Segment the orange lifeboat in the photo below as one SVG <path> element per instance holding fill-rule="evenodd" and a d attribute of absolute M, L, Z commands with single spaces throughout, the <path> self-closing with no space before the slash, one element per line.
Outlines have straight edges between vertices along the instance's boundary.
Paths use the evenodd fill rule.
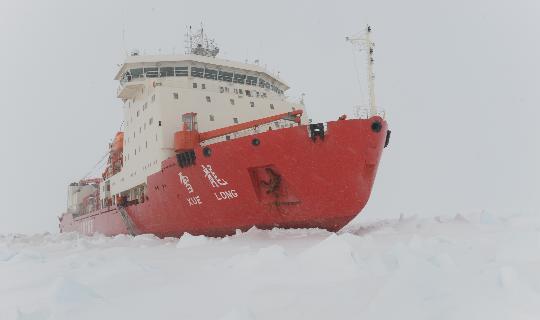
<path fill-rule="evenodd" d="M 103 179 L 106 179 L 119 172 L 123 165 L 123 152 L 124 132 L 117 132 L 113 140 L 113 141 L 110 145 L 108 164 L 105 170 L 102 175 Z"/>
<path fill-rule="evenodd" d="M 112 144 L 111 151 L 121 153 L 123 150 L 124 132 L 117 132 L 114 139 Z"/>

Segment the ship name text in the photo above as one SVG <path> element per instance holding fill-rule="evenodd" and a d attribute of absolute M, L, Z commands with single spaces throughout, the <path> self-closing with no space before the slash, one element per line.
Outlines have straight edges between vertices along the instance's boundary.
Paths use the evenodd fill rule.
<path fill-rule="evenodd" d="M 207 178 L 213 188 L 219 188 L 220 186 L 224 186 L 228 184 L 228 182 L 224 180 L 219 178 L 215 172 L 213 170 L 211 165 L 201 165 L 205 178 Z"/>
<path fill-rule="evenodd" d="M 191 197 L 187 198 L 187 199 L 189 206 L 200 205 L 202 204 L 202 202 L 200 198 L 200 196 L 193 196 L 195 197 Z"/>
<path fill-rule="evenodd" d="M 194 192 L 194 190 L 190 182 L 188 177 L 182 174 L 182 172 L 179 172 L 179 174 L 180 182 L 185 186 L 187 190 L 190 194 Z"/>
<path fill-rule="evenodd" d="M 226 200 L 233 199 L 238 197 L 238 193 L 234 189 L 230 189 L 232 190 L 222 191 L 218 193 L 214 193 L 215 196 L 217 200 Z"/>

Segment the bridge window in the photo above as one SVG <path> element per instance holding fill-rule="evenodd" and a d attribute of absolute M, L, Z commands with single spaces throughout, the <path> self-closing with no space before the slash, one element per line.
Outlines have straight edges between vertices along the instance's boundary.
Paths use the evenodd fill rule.
<path fill-rule="evenodd" d="M 205 73 L 204 77 L 208 79 L 210 79 L 217 80 L 218 72 L 217 70 L 209 69 L 205 69 Z"/>
<path fill-rule="evenodd" d="M 143 76 L 143 70 L 142 68 L 139 68 L 135 69 L 131 69 L 130 71 L 132 78 L 139 78 Z"/>
<path fill-rule="evenodd" d="M 246 75 L 242 74 L 239 74 L 235 73 L 234 75 L 233 82 L 235 83 L 239 83 L 243 84 L 245 83 Z"/>
<path fill-rule="evenodd" d="M 246 84 L 251 85 L 257 85 L 257 79 L 259 78 L 252 76 L 248 76 L 247 75 Z"/>
<path fill-rule="evenodd" d="M 233 73 L 229 72 L 221 71 L 219 71 L 218 76 L 218 80 L 223 81 L 232 82 L 233 77 Z"/>
<path fill-rule="evenodd" d="M 156 67 L 152 67 L 150 68 L 143 68 L 145 76 L 151 78 L 158 77 L 158 68 Z"/>
<path fill-rule="evenodd" d="M 188 76 L 188 67 L 175 67 L 175 76 Z"/>
<path fill-rule="evenodd" d="M 191 76 L 197 77 L 201 77 L 201 79 L 204 75 L 204 68 L 192 67 L 191 70 Z"/>
<path fill-rule="evenodd" d="M 159 69 L 160 73 L 160 77 L 170 77 L 174 76 L 174 68 L 172 67 L 162 67 Z"/>

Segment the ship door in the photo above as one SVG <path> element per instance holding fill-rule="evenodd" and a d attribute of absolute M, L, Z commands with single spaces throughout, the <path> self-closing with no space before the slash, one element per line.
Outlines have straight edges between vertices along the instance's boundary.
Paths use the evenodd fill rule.
<path fill-rule="evenodd" d="M 182 114 L 183 130 L 184 131 L 198 131 L 196 118 L 197 114 L 195 113 L 187 113 L 183 115 Z"/>

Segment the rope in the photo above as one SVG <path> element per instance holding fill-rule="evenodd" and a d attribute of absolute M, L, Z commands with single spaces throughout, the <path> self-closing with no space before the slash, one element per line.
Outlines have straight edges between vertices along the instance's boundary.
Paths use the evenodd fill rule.
<path fill-rule="evenodd" d="M 89 172 L 88 172 L 79 180 L 84 180 L 86 178 L 101 164 L 104 159 L 106 159 L 109 154 L 109 151 L 107 151 L 97 163 L 91 168 Z"/>
<path fill-rule="evenodd" d="M 86 178 L 92 173 L 93 173 L 96 168 L 101 164 L 103 160 L 107 158 L 107 157 L 110 153 L 110 151 L 107 151 L 102 157 L 90 170 L 90 171 L 85 174 L 80 180 L 82 180 Z M 121 132 L 123 127 L 125 126 L 125 121 L 122 121 L 118 131 Z"/>

